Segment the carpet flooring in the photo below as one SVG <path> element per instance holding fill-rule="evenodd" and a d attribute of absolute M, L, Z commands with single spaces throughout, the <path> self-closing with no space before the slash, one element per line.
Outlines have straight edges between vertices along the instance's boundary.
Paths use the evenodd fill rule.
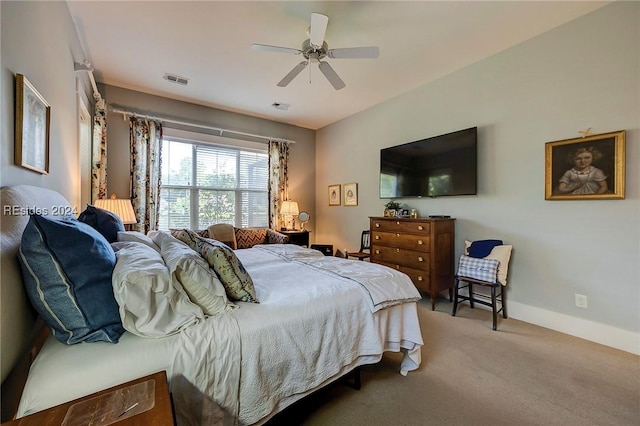
<path fill-rule="evenodd" d="M 269 421 L 267 426 L 284 425 L 537 425 L 640 425 L 640 357 L 636 355 L 516 320 L 498 318 L 498 331 L 491 330 L 491 313 L 483 308 L 470 309 L 466 303 L 460 306 L 456 317 L 450 316 L 451 304 L 445 299 L 439 299 L 435 311 L 431 311 L 429 298 L 419 301 L 419 316 L 424 342 L 421 367 L 404 378 L 398 372 L 401 354 L 387 353 L 379 364 L 362 367 L 362 389 L 356 390 L 339 381 L 298 402 Z"/>

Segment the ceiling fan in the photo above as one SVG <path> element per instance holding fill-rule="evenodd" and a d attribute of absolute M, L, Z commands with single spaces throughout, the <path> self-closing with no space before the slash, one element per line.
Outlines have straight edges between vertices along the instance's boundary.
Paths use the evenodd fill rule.
<path fill-rule="evenodd" d="M 277 85 L 280 87 L 285 87 L 301 72 L 311 63 L 318 63 L 319 69 L 336 90 L 344 88 L 345 84 L 328 62 L 323 60 L 325 57 L 339 59 L 346 58 L 377 58 L 379 54 L 379 49 L 377 46 L 369 47 L 361 47 L 329 49 L 328 45 L 324 39 L 329 18 L 325 15 L 318 13 L 312 13 L 308 39 L 303 42 L 301 49 L 283 47 L 260 44 L 252 44 L 251 49 L 258 51 L 266 51 L 299 55 L 302 54 L 305 60 L 296 65 Z"/>

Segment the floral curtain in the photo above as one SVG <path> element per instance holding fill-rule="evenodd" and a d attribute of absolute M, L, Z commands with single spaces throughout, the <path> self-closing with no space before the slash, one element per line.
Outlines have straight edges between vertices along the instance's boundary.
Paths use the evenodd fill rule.
<path fill-rule="evenodd" d="M 94 94 L 95 106 L 93 125 L 92 164 L 91 167 L 91 204 L 97 199 L 107 198 L 107 178 L 106 174 L 107 156 L 106 112 L 105 102 L 98 93 Z"/>
<path fill-rule="evenodd" d="M 160 189 L 161 177 L 161 158 L 162 126 L 160 122 L 134 117 L 130 117 L 131 176 L 131 199 L 137 221 L 133 229 L 146 234 L 148 231 L 157 229 L 159 214 Z"/>
<path fill-rule="evenodd" d="M 269 146 L 269 227 L 273 229 L 278 229 L 284 225 L 281 221 L 279 213 L 282 202 L 288 199 L 288 174 L 287 169 L 289 153 L 289 147 L 287 142 L 270 140 Z"/>

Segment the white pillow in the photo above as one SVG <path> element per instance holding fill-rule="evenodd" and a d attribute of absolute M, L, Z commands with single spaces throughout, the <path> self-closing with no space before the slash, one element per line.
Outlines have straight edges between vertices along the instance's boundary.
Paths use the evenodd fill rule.
<path fill-rule="evenodd" d="M 203 310 L 191 302 L 184 290 L 173 285 L 168 269 L 159 253 L 147 245 L 141 243 L 129 241 L 116 243 L 120 249 L 116 252 L 117 261 L 112 274 L 112 282 L 115 299 L 120 307 L 119 311 L 124 328 L 130 332 L 139 336 L 159 338 L 174 334 L 204 318 Z"/>
<path fill-rule="evenodd" d="M 224 287 L 214 271 L 210 268 L 208 264 L 198 253 L 181 241 L 167 233 L 158 231 L 151 235 L 153 240 L 160 246 L 162 256 L 171 274 L 175 276 L 188 294 L 191 300 L 203 309 L 204 313 L 208 315 L 214 315 L 235 309 L 237 305 L 229 301 Z"/>
<path fill-rule="evenodd" d="M 504 286 L 507 284 L 507 276 L 510 256 L 512 249 L 512 245 L 496 245 L 492 250 L 489 255 L 486 256 L 485 259 L 495 259 L 499 261 L 498 271 L 497 275 L 498 279 L 498 282 Z M 473 242 L 465 240 L 465 247 L 464 254 L 468 256 L 469 248 Z"/>
<path fill-rule="evenodd" d="M 149 246 L 155 250 L 160 254 L 160 248 L 155 244 L 151 238 L 138 231 L 119 231 L 117 234 L 117 241 L 120 242 L 130 241 L 139 242 Z"/>

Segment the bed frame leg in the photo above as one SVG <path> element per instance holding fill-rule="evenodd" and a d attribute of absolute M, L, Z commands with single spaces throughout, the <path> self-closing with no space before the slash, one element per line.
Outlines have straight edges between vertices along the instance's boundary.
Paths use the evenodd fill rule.
<path fill-rule="evenodd" d="M 353 380 L 352 384 L 351 382 L 351 387 L 352 387 L 356 390 L 360 390 L 361 388 L 361 380 L 360 367 L 358 366 L 347 375 L 351 376 Z"/>

